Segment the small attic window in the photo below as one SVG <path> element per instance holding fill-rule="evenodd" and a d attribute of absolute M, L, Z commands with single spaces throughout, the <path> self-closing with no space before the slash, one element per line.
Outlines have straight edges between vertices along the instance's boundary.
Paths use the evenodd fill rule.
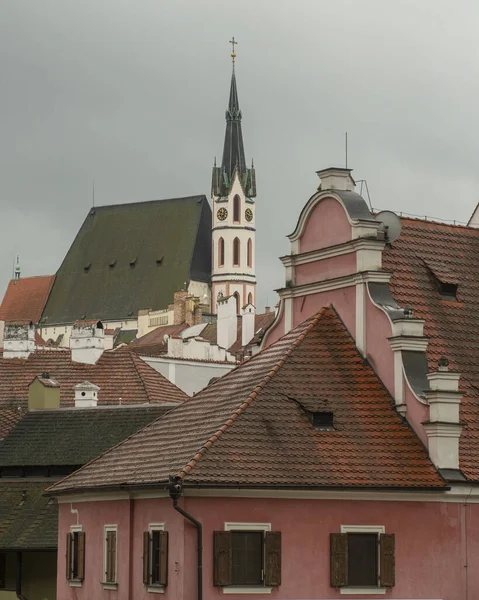
<path fill-rule="evenodd" d="M 442 300 L 447 301 L 457 302 L 458 301 L 457 297 L 457 293 L 458 285 L 454 283 L 445 283 L 438 280 L 438 285 Z"/>
<path fill-rule="evenodd" d="M 134 258 L 129 261 L 129 265 L 132 270 L 136 265 L 137 261 L 137 257 Z"/>
<path fill-rule="evenodd" d="M 311 413 L 312 415 L 312 422 L 314 430 L 327 431 L 334 431 L 333 412 L 325 412 L 315 412 Z"/>
<path fill-rule="evenodd" d="M 90 263 L 84 266 L 84 273 L 88 273 L 91 267 L 91 263 Z"/>

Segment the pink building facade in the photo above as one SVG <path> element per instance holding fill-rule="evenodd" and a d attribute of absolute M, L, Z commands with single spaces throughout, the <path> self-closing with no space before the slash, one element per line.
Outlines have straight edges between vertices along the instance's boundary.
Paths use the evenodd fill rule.
<path fill-rule="evenodd" d="M 320 172 L 321 186 L 306 204 L 290 237 L 292 253 L 281 258 L 287 272 L 276 319 L 264 337 L 263 351 L 152 425 L 49 490 L 59 501 L 58 600 L 117 598 L 123 600 L 155 598 L 155 593 L 177 600 L 201 598 L 198 587 L 197 527 L 173 506 L 171 481 L 182 484 L 178 507 L 202 526 L 202 597 L 300 600 L 381 597 L 397 600 L 472 600 L 479 596 L 479 545 L 478 402 L 474 394 L 475 357 L 464 350 L 473 346 L 475 316 L 467 328 L 460 325 L 470 300 L 478 295 L 457 283 L 447 240 L 456 239 L 457 260 L 463 260 L 462 244 L 479 238 L 479 230 L 405 222 L 398 241 L 355 191 L 350 170 L 329 169 Z M 71 546 L 75 530 L 83 534 L 81 577 L 71 577 Z M 153 563 L 154 530 L 164 532 Z M 108 530 L 115 530 L 115 548 L 108 545 Z M 239 570 L 252 568 L 244 581 Z M 262 535 L 260 546 L 255 546 L 254 534 Z"/>
<path fill-rule="evenodd" d="M 271 598 L 294 600 L 330 599 L 345 597 L 432 600 L 473 600 L 479 589 L 479 513 L 476 496 L 466 502 L 465 496 L 455 495 L 447 500 L 439 498 L 437 493 L 409 494 L 402 498 L 400 493 L 294 492 L 223 493 L 217 490 L 216 497 L 195 497 L 189 495 L 182 500 L 182 507 L 203 524 L 203 598 L 259 599 L 265 597 L 264 590 Z M 60 503 L 58 567 L 58 599 L 87 599 L 150 600 L 156 597 L 142 581 L 143 532 L 152 524 L 163 524 L 169 533 L 168 564 L 168 582 L 161 597 L 177 600 L 197 599 L 196 546 L 196 529 L 172 508 L 172 500 L 159 492 L 156 498 L 135 497 L 108 501 L 81 501 L 77 496 Z M 243 523 L 269 526 L 282 534 L 282 570 L 280 586 L 259 591 L 264 593 L 236 593 L 231 589 L 213 586 L 213 532 L 224 529 L 227 523 Z M 352 593 L 347 595 L 330 585 L 330 535 L 348 526 L 361 527 L 365 530 L 381 527 L 388 533 L 396 533 L 396 579 L 394 588 L 378 590 L 373 594 Z M 85 533 L 85 577 L 82 587 L 71 587 L 65 576 L 65 533 L 79 523 Z M 118 585 L 116 590 L 102 589 L 103 553 L 103 527 L 115 523 L 118 528 Z"/>

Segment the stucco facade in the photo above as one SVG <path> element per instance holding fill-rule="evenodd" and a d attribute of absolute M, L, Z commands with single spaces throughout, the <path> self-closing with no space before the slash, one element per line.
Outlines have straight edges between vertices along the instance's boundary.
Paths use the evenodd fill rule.
<path fill-rule="evenodd" d="M 323 600 L 343 597 L 347 589 L 340 590 L 330 587 L 330 533 L 340 532 L 342 525 L 381 526 L 389 533 L 396 533 L 396 585 L 378 596 L 391 599 L 472 600 L 479 588 L 479 498 L 475 493 L 468 498 L 459 494 L 446 498 L 447 494 L 420 494 L 340 492 L 244 492 L 218 493 L 218 497 L 187 497 L 181 500 L 181 506 L 203 524 L 203 598 L 262 598 L 265 593 L 242 593 L 213 586 L 213 531 L 225 529 L 225 523 L 263 523 L 282 533 L 282 578 L 280 586 L 269 591 L 272 598 L 295 600 L 314 599 Z M 170 497 L 128 497 L 122 499 L 93 502 L 79 502 L 77 497 L 60 504 L 58 568 L 58 598 L 63 600 L 104 599 L 114 597 L 120 600 L 148 600 L 156 597 L 143 583 L 142 573 L 143 533 L 151 523 L 162 523 L 169 534 L 168 563 L 168 583 L 162 597 L 177 600 L 196 598 L 196 529 L 174 510 Z M 73 524 L 82 526 L 86 538 L 85 555 L 85 578 L 81 587 L 70 587 L 65 577 L 65 535 Z M 116 524 L 118 528 L 118 589 L 114 592 L 102 589 L 102 546 L 103 525 Z M 375 595 L 347 594 L 353 598 L 378 598 L 377 591 Z"/>

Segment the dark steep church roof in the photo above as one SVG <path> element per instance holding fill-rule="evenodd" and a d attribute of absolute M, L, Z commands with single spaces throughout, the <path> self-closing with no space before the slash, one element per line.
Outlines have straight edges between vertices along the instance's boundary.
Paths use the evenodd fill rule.
<path fill-rule="evenodd" d="M 211 210 L 205 195 L 189 197 L 91 208 L 58 272 L 42 317 L 42 324 L 72 323 L 80 319 L 96 319 L 111 320 L 135 317 L 141 308 L 162 309 L 172 303 L 174 292 L 183 288 L 191 280 L 208 282 L 211 274 Z"/>

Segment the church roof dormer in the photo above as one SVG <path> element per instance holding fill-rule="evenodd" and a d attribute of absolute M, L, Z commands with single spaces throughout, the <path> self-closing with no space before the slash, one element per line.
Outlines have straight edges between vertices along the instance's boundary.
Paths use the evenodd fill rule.
<path fill-rule="evenodd" d="M 226 196 L 229 192 L 236 172 L 247 197 L 256 197 L 256 189 L 254 167 L 247 168 L 246 163 L 241 123 L 242 117 L 239 102 L 235 69 L 235 56 L 234 47 L 237 43 L 233 38 L 231 42 L 233 46 L 233 51 L 231 55 L 233 60 L 233 66 L 228 107 L 226 111 L 226 127 L 222 162 L 220 168 L 214 165 L 212 181 L 212 196 Z"/>

